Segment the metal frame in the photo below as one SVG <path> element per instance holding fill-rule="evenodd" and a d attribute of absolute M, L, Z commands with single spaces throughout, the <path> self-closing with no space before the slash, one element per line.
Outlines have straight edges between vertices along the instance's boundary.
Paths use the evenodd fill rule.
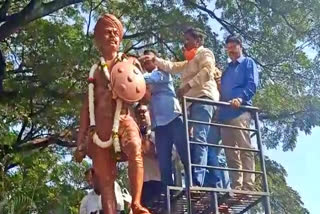
<path fill-rule="evenodd" d="M 255 127 L 255 129 L 238 127 L 224 124 L 214 123 L 209 123 L 200 121 L 190 120 L 188 119 L 187 108 L 187 103 L 194 102 L 210 105 L 217 106 L 230 106 L 230 103 L 222 102 L 218 102 L 199 98 L 183 97 L 183 115 L 185 127 L 185 133 L 187 137 L 188 157 L 188 163 L 189 161 L 188 170 L 186 173 L 188 180 L 186 183 L 186 187 L 187 205 L 188 214 L 192 214 L 191 191 L 208 191 L 213 192 L 215 201 L 214 205 L 214 209 L 217 214 L 219 213 L 218 208 L 218 193 L 244 194 L 261 197 L 260 198 L 243 210 L 241 213 L 248 211 L 262 200 L 264 200 L 263 206 L 265 210 L 265 214 L 271 214 L 270 202 L 265 163 L 261 138 L 259 122 L 258 108 L 250 106 L 241 106 L 239 108 L 250 112 L 253 116 Z M 243 170 L 232 168 L 228 168 L 213 166 L 205 166 L 191 163 L 191 156 L 190 145 L 193 144 L 202 145 L 221 148 L 255 152 L 258 153 L 260 159 L 260 163 L 262 171 Z M 199 167 L 208 168 L 219 170 L 231 171 L 248 172 L 257 174 L 262 175 L 263 192 L 259 192 L 245 191 L 225 189 L 220 188 L 198 187 L 193 187 L 192 171 L 192 167 L 196 167 L 195 166 Z M 257 136 L 257 141 L 258 149 L 253 149 L 233 147 L 223 145 L 219 145 L 206 143 L 194 142 L 189 139 L 189 123 L 207 124 L 207 125 L 227 128 L 236 129 L 246 130 L 254 133 L 250 137 Z M 169 213 L 171 213 L 170 190 L 183 190 L 183 187 L 168 187 L 167 192 L 167 206 Z"/>

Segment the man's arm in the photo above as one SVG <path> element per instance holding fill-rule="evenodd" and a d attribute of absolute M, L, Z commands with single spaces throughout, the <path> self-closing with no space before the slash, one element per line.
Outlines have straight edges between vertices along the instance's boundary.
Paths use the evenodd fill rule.
<path fill-rule="evenodd" d="M 154 71 L 151 73 L 146 73 L 143 75 L 147 84 L 151 84 L 164 83 L 168 83 L 172 81 L 172 79 L 170 75 L 168 74 L 166 74 L 160 71 Z"/>
<path fill-rule="evenodd" d="M 215 78 L 214 78 L 216 82 L 219 93 L 221 94 L 221 79 L 222 73 L 220 69 L 216 67 L 216 69 Z"/>
<path fill-rule="evenodd" d="M 215 66 L 215 60 L 214 56 L 212 52 L 208 50 L 204 51 L 203 51 L 199 57 L 199 71 L 196 76 L 193 77 L 188 83 L 192 89 L 195 85 L 203 85 L 208 78 L 208 75 L 210 79 L 211 78 L 217 79 L 215 78 L 220 78 L 221 74 L 218 71 Z"/>
<path fill-rule="evenodd" d="M 242 93 L 239 98 L 243 99 L 242 100 L 242 102 L 251 100 L 254 95 L 255 95 L 258 85 L 258 72 L 256 64 L 252 59 L 249 59 L 246 66 L 246 73 L 245 71 L 247 81 Z"/>
<path fill-rule="evenodd" d="M 188 61 L 174 62 L 169 61 L 159 58 L 156 57 L 155 59 L 155 63 L 157 67 L 161 70 L 165 71 L 166 72 L 173 73 L 171 74 L 179 73 L 183 72 L 185 70 L 188 63 Z"/>

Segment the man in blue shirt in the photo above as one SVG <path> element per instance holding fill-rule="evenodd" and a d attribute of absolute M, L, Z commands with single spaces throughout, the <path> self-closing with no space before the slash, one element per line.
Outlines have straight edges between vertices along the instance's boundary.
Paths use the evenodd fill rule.
<path fill-rule="evenodd" d="M 151 98 L 149 106 L 151 117 L 152 128 L 155 132 L 155 141 L 161 175 L 161 179 L 165 186 L 169 185 L 173 185 L 172 172 L 172 160 L 171 162 L 173 143 L 176 147 L 182 162 L 187 170 L 188 159 L 187 156 L 187 143 L 183 121 L 181 114 L 181 109 L 174 90 L 173 79 L 169 73 L 163 72 L 157 68 L 152 60 L 145 60 L 142 62 L 144 69 L 149 73 L 143 74 L 147 85 L 151 87 Z M 144 55 L 151 55 L 155 57 L 155 52 L 150 50 L 144 51 Z"/>
<path fill-rule="evenodd" d="M 250 128 L 251 115 L 249 112 L 239 109 L 240 105 L 252 105 L 252 99 L 258 87 L 258 73 L 256 63 L 249 57 L 244 57 L 242 51 L 242 40 L 236 36 L 230 35 L 226 41 L 226 50 L 231 60 L 221 78 L 221 101 L 231 102 L 231 107 L 220 107 L 219 118 L 225 124 L 246 128 Z M 252 148 L 250 137 L 250 133 L 248 131 L 226 128 L 222 128 L 221 133 L 222 143 L 227 146 L 247 148 Z M 225 150 L 227 159 L 228 167 L 232 168 L 250 170 L 254 170 L 255 166 L 254 153 L 228 149 Z M 230 172 L 231 182 L 231 186 L 233 189 L 244 190 L 253 190 L 255 175 L 252 173 Z"/>

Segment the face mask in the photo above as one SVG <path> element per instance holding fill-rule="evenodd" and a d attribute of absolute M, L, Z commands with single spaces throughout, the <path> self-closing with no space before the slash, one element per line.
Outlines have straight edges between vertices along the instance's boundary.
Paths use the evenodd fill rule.
<path fill-rule="evenodd" d="M 187 61 L 191 61 L 195 56 L 197 52 L 197 48 L 192 48 L 194 49 L 188 50 L 184 49 L 184 53 L 183 53 L 185 58 Z"/>

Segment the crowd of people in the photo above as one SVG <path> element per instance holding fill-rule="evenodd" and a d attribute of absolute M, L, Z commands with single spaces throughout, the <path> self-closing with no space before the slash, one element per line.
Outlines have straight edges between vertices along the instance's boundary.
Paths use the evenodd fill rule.
<path fill-rule="evenodd" d="M 185 182 L 189 182 L 188 173 L 189 169 L 188 162 L 187 138 L 179 99 L 184 96 L 207 99 L 208 100 L 229 102 L 231 106 L 216 106 L 194 102 L 196 103 L 187 103 L 188 119 L 207 123 L 189 123 L 189 129 L 190 141 L 198 143 L 190 145 L 191 163 L 198 165 L 192 168 L 192 186 L 207 187 L 229 188 L 239 190 L 254 191 L 255 177 L 253 173 L 212 169 L 208 169 L 200 166 L 217 166 L 247 170 L 255 170 L 255 160 L 253 152 L 230 149 L 222 149 L 208 146 L 204 144 L 221 144 L 226 146 L 246 148 L 253 148 L 249 131 L 243 130 L 212 126 L 205 124 L 215 121 L 225 124 L 245 128 L 250 128 L 251 114 L 247 111 L 240 108 L 241 105 L 252 105 L 252 99 L 256 92 L 258 85 L 258 71 L 254 60 L 243 55 L 242 39 L 234 35 L 227 36 L 225 47 L 230 60 L 223 72 L 216 65 L 213 51 L 204 46 L 205 35 L 199 30 L 194 28 L 189 28 L 184 33 L 184 44 L 183 53 L 186 60 L 179 62 L 173 62 L 160 58 L 155 50 L 145 50 L 139 60 L 144 71 L 143 76 L 147 85 L 147 102 L 142 102 L 135 106 L 135 121 L 138 125 L 142 141 L 141 150 L 144 171 L 143 176 L 144 183 L 141 192 L 142 196 L 141 201 L 145 207 L 165 190 L 167 186 L 174 185 L 172 159 L 173 149 L 178 154 L 184 167 Z M 181 86 L 176 92 L 172 81 L 175 74 L 181 74 Z M 140 210 L 133 213 L 147 213 L 135 200 L 138 196 L 133 192 L 133 201 Z M 116 27 L 114 32 L 110 32 L 111 37 L 116 37 L 123 34 Z M 100 48 L 101 55 L 108 55 L 103 52 L 109 50 Z M 128 151 L 129 161 L 129 174 L 130 172 L 130 155 Z M 109 159 L 100 159 L 97 161 L 109 161 Z M 99 167 L 94 168 L 90 172 L 95 172 Z M 101 180 L 97 182 L 101 187 Z M 109 206 L 106 201 L 105 207 Z M 135 179 L 133 175 L 129 178 Z"/>
<path fill-rule="evenodd" d="M 258 85 L 258 74 L 256 65 L 253 59 L 243 56 L 242 49 L 242 42 L 239 37 L 231 35 L 226 40 L 226 49 L 231 61 L 226 67 L 226 71 L 222 72 L 216 67 L 215 58 L 213 52 L 203 46 L 204 40 L 203 34 L 195 29 L 190 28 L 185 33 L 184 51 L 185 61 L 179 62 L 170 62 L 157 57 L 155 52 L 148 50 L 144 52 L 144 56 L 140 57 L 143 67 L 148 73 L 144 74 L 145 80 L 151 87 L 151 98 L 149 106 L 152 126 L 156 136 L 155 140 L 162 181 L 166 185 L 172 185 L 171 157 L 172 144 L 175 144 L 186 171 L 188 170 L 186 143 L 186 138 L 184 134 L 184 127 L 178 98 L 184 96 L 200 98 L 216 101 L 230 102 L 231 107 L 224 106 L 217 108 L 212 105 L 197 103 L 189 103 L 187 106 L 189 114 L 188 119 L 205 122 L 210 122 L 215 120 L 224 124 L 246 128 L 250 128 L 251 113 L 238 108 L 242 105 L 252 105 L 252 100 Z M 255 170 L 254 154 L 250 152 L 228 149 L 219 149 L 203 145 L 191 144 L 191 162 L 198 165 L 225 166 L 236 169 Z M 194 142 L 216 144 L 221 143 L 226 146 L 246 148 L 252 148 L 249 131 L 218 127 L 205 124 L 190 123 L 190 140 Z M 231 189 L 242 190 L 253 190 L 255 177 L 253 173 L 232 172 L 217 170 L 211 170 L 198 166 L 192 168 L 193 186 L 207 186 L 228 188 L 231 183 Z M 173 86 L 173 80 L 171 74 L 181 73 L 181 86 L 176 95 Z M 228 178 L 230 173 L 230 183 Z"/>

